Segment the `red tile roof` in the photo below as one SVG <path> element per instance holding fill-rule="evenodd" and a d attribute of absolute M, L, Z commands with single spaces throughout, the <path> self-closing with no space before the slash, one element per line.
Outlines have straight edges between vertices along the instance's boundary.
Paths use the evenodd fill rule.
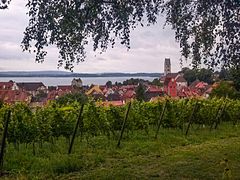
<path fill-rule="evenodd" d="M 200 89 L 204 89 L 208 84 L 204 82 L 199 82 L 195 87 Z"/>
<path fill-rule="evenodd" d="M 29 101 L 31 97 L 27 92 L 15 90 L 0 90 L 0 98 L 3 102 L 7 103 L 12 104 L 16 102 L 29 102 Z"/>
<path fill-rule="evenodd" d="M 125 92 L 122 97 L 124 98 L 122 99 L 130 99 L 134 98 L 136 93 L 134 92 L 136 91 L 130 90 L 129 90 Z"/>
<path fill-rule="evenodd" d="M 166 78 L 174 78 L 174 79 L 180 74 L 176 73 L 168 73 L 166 76 Z"/>
<path fill-rule="evenodd" d="M 70 85 L 59 85 L 58 87 L 57 85 L 57 90 L 60 91 L 69 91 L 69 92 L 73 90 L 73 87 Z"/>
<path fill-rule="evenodd" d="M 162 94 L 163 91 L 161 87 L 150 85 L 152 86 L 148 86 L 147 92 L 161 92 Z"/>
<path fill-rule="evenodd" d="M 11 81 L 7 82 L 0 82 L 0 89 L 5 90 L 3 89 L 8 90 L 6 89 L 10 90 L 12 87 L 14 83 L 12 82 L 14 81 Z"/>
<path fill-rule="evenodd" d="M 118 89 L 122 90 L 126 89 L 127 90 L 133 90 L 138 86 L 136 85 L 125 85 L 123 86 L 122 86 Z"/>
<path fill-rule="evenodd" d="M 66 91 L 63 91 L 53 90 L 49 92 L 48 93 L 47 97 L 47 101 L 50 100 L 54 100 L 58 97 L 62 96 L 70 92 Z"/>
<path fill-rule="evenodd" d="M 194 89 L 196 86 L 200 81 L 198 79 L 196 80 L 190 84 L 189 88 L 192 89 Z"/>
<path fill-rule="evenodd" d="M 107 87 L 105 85 L 100 85 L 99 87 L 102 91 Z"/>
<path fill-rule="evenodd" d="M 176 82 L 187 82 L 183 76 L 178 76 L 176 80 Z"/>
<path fill-rule="evenodd" d="M 181 97 L 195 97 L 202 96 L 202 92 L 197 89 L 192 89 L 188 87 L 183 87 L 182 90 L 181 88 L 179 92 L 178 90 L 178 96 Z"/>
<path fill-rule="evenodd" d="M 17 86 L 21 89 L 28 91 L 37 91 L 39 88 L 44 87 L 46 86 L 41 82 L 24 82 L 22 83 L 17 83 Z"/>

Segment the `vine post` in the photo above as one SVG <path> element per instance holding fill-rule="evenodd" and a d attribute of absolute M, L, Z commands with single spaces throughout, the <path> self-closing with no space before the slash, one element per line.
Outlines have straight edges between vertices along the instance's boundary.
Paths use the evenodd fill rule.
<path fill-rule="evenodd" d="M 167 99 L 165 103 L 162 111 L 159 119 L 158 124 L 157 130 L 155 135 L 155 139 L 157 139 L 157 138 L 161 124 L 162 124 L 162 120 L 164 116 L 168 102 L 168 101 Z"/>
<path fill-rule="evenodd" d="M 223 105 L 219 115 L 216 120 L 216 123 L 214 128 L 217 129 L 218 125 L 220 124 L 221 118 L 222 117 L 227 105 L 227 104 L 226 100 Z"/>
<path fill-rule="evenodd" d="M 211 132 L 214 126 L 214 129 L 217 129 L 218 125 L 220 122 L 220 118 L 221 118 L 224 111 L 225 111 L 226 105 L 228 103 L 224 102 L 223 101 L 222 105 L 219 106 L 215 119 L 211 125 L 210 130 Z M 215 127 L 214 125 L 215 123 Z"/>
<path fill-rule="evenodd" d="M 0 159 L 0 173 L 2 173 L 3 165 L 4 156 L 4 152 L 6 144 L 6 141 L 8 129 L 8 125 L 10 120 L 11 114 L 11 110 L 8 110 L 6 114 L 5 115 L 5 121 L 4 130 L 1 143 Z M 7 117 L 6 115 L 7 113 Z"/>
<path fill-rule="evenodd" d="M 187 127 L 185 135 L 187 136 L 191 125 L 192 125 L 195 113 L 198 111 L 200 105 L 197 101 L 194 106 L 193 110 L 190 116 L 189 117 L 188 123 L 189 122 Z"/>
<path fill-rule="evenodd" d="M 120 147 L 121 140 L 125 129 L 127 119 L 128 119 L 129 112 L 131 107 L 131 101 L 130 101 L 126 112 L 124 120 L 122 125 L 121 132 L 121 133 L 118 140 L 117 147 Z"/>
<path fill-rule="evenodd" d="M 79 114 L 76 124 L 74 130 L 72 138 L 70 144 L 68 152 L 68 154 L 71 154 L 72 149 L 74 142 L 77 131 L 78 125 L 79 127 L 80 122 L 82 119 L 82 115 L 84 107 L 84 104 L 82 104 Z"/>

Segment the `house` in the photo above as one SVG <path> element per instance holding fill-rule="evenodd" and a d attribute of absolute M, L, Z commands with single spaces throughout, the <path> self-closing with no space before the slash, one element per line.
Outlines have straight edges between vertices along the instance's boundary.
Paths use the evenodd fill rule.
<path fill-rule="evenodd" d="M 106 88 L 108 87 L 104 88 L 103 92 L 106 97 L 111 94 L 114 94 L 116 92 L 111 88 Z"/>
<path fill-rule="evenodd" d="M 164 84 L 165 78 L 165 76 L 161 76 L 159 80 L 161 84 Z"/>
<path fill-rule="evenodd" d="M 178 94 L 178 97 L 183 98 L 198 97 L 200 96 L 198 92 L 195 90 L 193 90 L 188 87 L 183 87 L 183 88 L 179 90 L 177 94 Z"/>
<path fill-rule="evenodd" d="M 121 100 L 121 96 L 117 91 L 113 91 L 115 92 L 105 95 L 107 101 L 120 101 Z"/>
<path fill-rule="evenodd" d="M 145 99 L 146 101 L 150 101 L 153 97 L 156 97 L 163 96 L 164 93 L 162 88 L 157 86 L 152 85 L 148 85 L 150 86 L 147 86 L 147 88 L 145 92 Z"/>
<path fill-rule="evenodd" d="M 66 94 L 71 93 L 66 90 L 65 91 L 61 90 L 51 90 L 53 91 L 49 91 L 47 95 L 46 101 L 56 100 L 57 98 L 65 95 Z"/>
<path fill-rule="evenodd" d="M 81 89 L 83 85 L 82 80 L 80 78 L 76 79 L 74 78 L 71 83 L 71 86 L 75 89 Z"/>
<path fill-rule="evenodd" d="M 187 87 L 188 85 L 187 81 L 185 79 L 182 75 L 178 75 L 176 78 L 177 91 L 178 90 L 179 90 L 184 87 Z"/>
<path fill-rule="evenodd" d="M 48 92 L 53 91 L 55 90 L 56 92 L 57 88 L 56 86 L 49 86 L 47 87 L 48 91 Z"/>
<path fill-rule="evenodd" d="M 102 94 L 95 93 L 90 96 L 96 101 L 101 100 L 102 101 L 106 101 L 106 97 Z"/>
<path fill-rule="evenodd" d="M 177 86 L 176 79 L 178 75 L 178 73 L 170 73 L 166 75 L 164 83 L 164 91 L 168 96 L 175 97 L 177 96 Z"/>
<path fill-rule="evenodd" d="M 34 96 L 35 96 L 41 91 L 46 93 L 47 91 L 47 87 L 41 82 L 24 82 L 22 83 L 16 83 L 17 86 L 19 90 L 28 92 L 29 93 Z"/>
<path fill-rule="evenodd" d="M 30 103 L 31 101 L 32 96 L 28 93 L 24 91 L 16 90 L 0 90 L 0 100 L 1 100 L 6 103 L 9 104 L 13 104 L 17 102 L 21 102 Z"/>
<path fill-rule="evenodd" d="M 0 82 L 0 90 L 18 90 L 18 88 L 15 82 L 11 81 L 7 82 Z"/>
<path fill-rule="evenodd" d="M 195 89 L 197 84 L 200 82 L 198 79 L 196 80 L 189 85 L 190 90 L 191 89 Z"/>
<path fill-rule="evenodd" d="M 178 90 L 179 92 L 182 88 L 187 87 L 187 82 L 183 77 L 181 74 L 177 73 L 170 73 L 165 76 L 164 86 L 164 90 L 166 94 L 172 97 L 177 97 Z"/>
<path fill-rule="evenodd" d="M 102 88 L 101 90 L 99 85 L 93 85 L 86 93 L 87 96 L 95 94 L 102 94 L 103 95 L 104 94 L 102 90 Z"/>
<path fill-rule="evenodd" d="M 94 85 L 85 93 L 88 97 L 89 96 L 93 97 L 94 100 L 100 100 L 105 101 L 106 97 L 104 95 L 103 91 L 105 87 L 103 86 L 100 87 L 99 85 Z"/>
<path fill-rule="evenodd" d="M 125 92 L 123 92 L 122 97 L 122 101 L 125 101 L 126 102 L 131 100 L 135 98 L 136 96 L 136 92 L 133 90 L 128 90 Z"/>
<path fill-rule="evenodd" d="M 207 98 L 209 97 L 212 92 L 213 88 L 211 85 L 208 85 L 206 88 L 206 90 L 203 94 L 204 97 Z"/>
<path fill-rule="evenodd" d="M 191 90 L 197 92 L 199 96 L 200 94 L 200 96 L 204 95 L 204 94 L 207 90 L 211 91 L 208 89 L 212 86 L 207 84 L 209 83 L 202 82 L 204 81 L 195 80 L 189 87 Z"/>
<path fill-rule="evenodd" d="M 118 89 L 124 91 L 125 92 L 129 90 L 135 90 L 136 89 L 138 85 L 126 85 L 122 86 Z"/>
<path fill-rule="evenodd" d="M 188 87 L 183 87 L 177 92 L 179 93 L 177 93 L 180 98 L 193 97 L 203 97 L 208 98 L 210 93 L 211 93 L 212 89 L 212 86 L 207 84 L 207 83 L 197 80 L 196 80 Z"/>
<path fill-rule="evenodd" d="M 45 101 L 49 101 L 57 99 L 58 95 L 59 92 L 63 92 L 62 91 L 52 90 L 48 92 L 47 96 L 47 100 Z"/>
<path fill-rule="evenodd" d="M 69 92 L 69 93 L 73 91 L 73 87 L 70 85 L 60 85 L 58 86 L 57 86 L 56 90 L 58 91 Z"/>

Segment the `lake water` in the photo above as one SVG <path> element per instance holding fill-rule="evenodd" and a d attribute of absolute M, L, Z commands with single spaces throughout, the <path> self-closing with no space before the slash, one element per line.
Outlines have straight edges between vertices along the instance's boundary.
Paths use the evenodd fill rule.
<path fill-rule="evenodd" d="M 70 85 L 72 80 L 75 77 L 0 77 L 0 82 L 7 82 L 10 80 L 12 80 L 16 82 L 42 82 L 44 85 L 49 86 L 66 85 Z M 83 82 L 83 85 L 89 85 L 93 84 L 100 85 L 105 85 L 107 81 L 112 81 L 114 84 L 117 80 L 117 82 L 122 82 L 128 79 L 133 78 L 138 78 L 151 81 L 158 77 L 84 77 L 82 78 L 81 78 Z"/>

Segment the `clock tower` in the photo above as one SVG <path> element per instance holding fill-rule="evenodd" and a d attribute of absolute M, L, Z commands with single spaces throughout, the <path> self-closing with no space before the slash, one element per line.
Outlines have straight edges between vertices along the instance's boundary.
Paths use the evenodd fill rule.
<path fill-rule="evenodd" d="M 165 76 L 170 73 L 171 73 L 171 65 L 170 58 L 165 58 L 164 69 L 164 74 Z"/>

